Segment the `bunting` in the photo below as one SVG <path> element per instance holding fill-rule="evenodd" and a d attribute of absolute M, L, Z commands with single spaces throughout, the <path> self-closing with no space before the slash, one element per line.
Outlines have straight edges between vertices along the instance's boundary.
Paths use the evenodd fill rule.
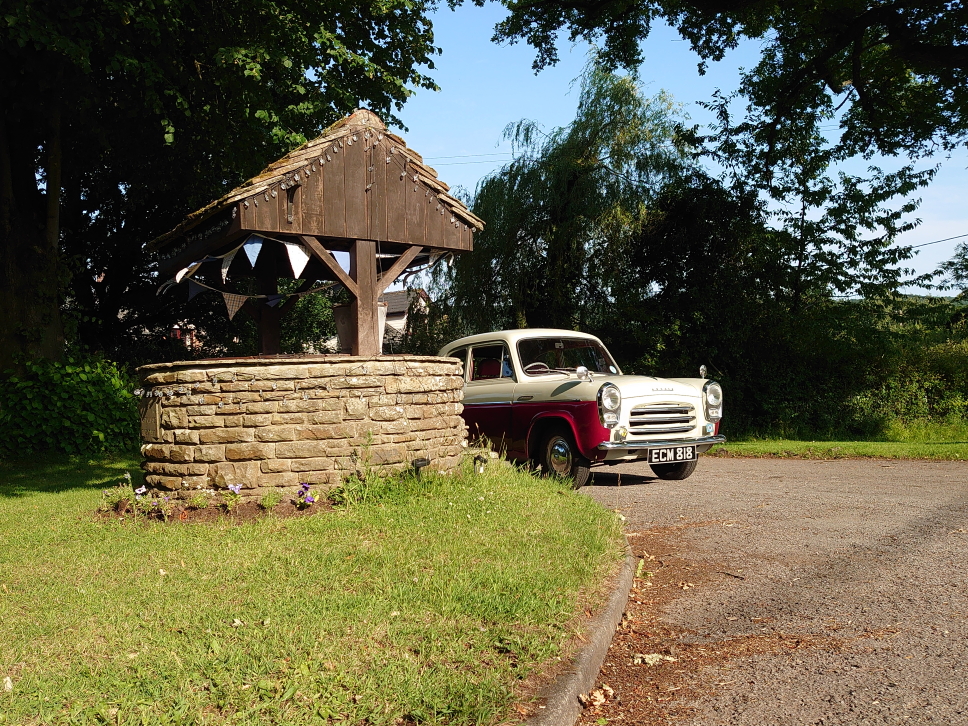
<path fill-rule="evenodd" d="M 254 268 L 260 253 L 264 239 L 258 235 L 251 234 L 243 245 L 243 247 L 251 266 Z"/>
<path fill-rule="evenodd" d="M 204 287 L 193 280 L 189 279 L 188 282 L 188 299 L 189 301 L 199 294 L 204 291 Z"/>
<path fill-rule="evenodd" d="M 224 292 L 222 294 L 225 302 L 230 320 L 232 320 L 238 311 L 244 304 L 248 298 L 247 296 Z"/>
<path fill-rule="evenodd" d="M 242 246 L 240 245 L 222 257 L 221 272 L 222 283 L 226 284 L 229 269 L 237 253 Z"/>
<path fill-rule="evenodd" d="M 266 305 L 270 307 L 274 307 L 286 296 L 281 294 L 273 294 L 268 296 Z"/>
<path fill-rule="evenodd" d="M 292 271 L 295 279 L 299 279 L 309 260 L 310 256 L 302 244 L 296 242 L 284 241 L 287 250 Z"/>

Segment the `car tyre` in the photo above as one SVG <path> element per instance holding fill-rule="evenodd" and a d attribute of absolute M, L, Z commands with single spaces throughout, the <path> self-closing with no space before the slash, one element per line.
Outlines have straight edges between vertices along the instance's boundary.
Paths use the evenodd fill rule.
<path fill-rule="evenodd" d="M 665 480 L 683 480 L 689 477 L 695 471 L 697 464 L 697 459 L 689 461 L 661 464 L 650 464 L 651 469 L 658 478 Z"/>
<path fill-rule="evenodd" d="M 539 464 L 543 474 L 556 476 L 564 478 L 571 478 L 575 489 L 583 487 L 588 481 L 590 477 L 590 462 L 579 453 L 573 437 L 565 427 L 556 427 L 547 432 L 542 440 L 539 451 Z"/>

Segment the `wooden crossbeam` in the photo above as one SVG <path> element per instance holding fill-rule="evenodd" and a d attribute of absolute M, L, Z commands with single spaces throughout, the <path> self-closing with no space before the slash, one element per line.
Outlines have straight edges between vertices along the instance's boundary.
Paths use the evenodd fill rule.
<path fill-rule="evenodd" d="M 359 288 L 357 284 L 339 265 L 332 254 L 322 246 L 320 242 L 315 238 L 307 235 L 300 235 L 299 238 L 310 250 L 317 259 L 325 265 L 336 276 L 338 280 L 350 293 L 355 298 L 359 298 Z"/>
<path fill-rule="evenodd" d="M 397 278 L 406 268 L 422 251 L 422 247 L 415 246 L 402 253 L 390 269 L 385 272 L 380 278 L 377 284 L 376 298 L 378 298 Z"/>

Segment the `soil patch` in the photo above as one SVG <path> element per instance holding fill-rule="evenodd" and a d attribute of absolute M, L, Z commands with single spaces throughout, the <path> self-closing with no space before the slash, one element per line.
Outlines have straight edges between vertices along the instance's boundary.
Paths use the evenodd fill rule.
<path fill-rule="evenodd" d="M 725 577 L 743 578 L 707 562 L 701 564 L 686 557 L 685 531 L 709 523 L 691 523 L 673 527 L 661 527 L 627 535 L 632 551 L 641 561 L 634 580 L 626 611 L 614 637 L 594 690 L 583 698 L 585 709 L 577 723 L 582 726 L 595 726 L 614 721 L 622 721 L 640 726 L 662 726 L 683 721 L 695 713 L 690 705 L 697 697 L 714 694 L 716 686 L 727 686 L 729 682 L 704 683 L 695 678 L 697 671 L 714 666 L 721 667 L 734 659 L 764 654 L 787 653 L 806 649 L 841 650 L 845 641 L 830 637 L 785 633 L 776 631 L 717 640 L 704 639 L 696 631 L 672 625 L 664 619 L 664 609 L 686 591 Z"/>

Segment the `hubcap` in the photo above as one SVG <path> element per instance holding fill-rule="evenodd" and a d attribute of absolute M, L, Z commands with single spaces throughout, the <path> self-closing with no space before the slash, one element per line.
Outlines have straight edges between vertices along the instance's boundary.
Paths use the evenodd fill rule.
<path fill-rule="evenodd" d="M 554 472 L 563 476 L 567 476 L 571 474 L 572 470 L 573 455 L 569 443 L 561 437 L 556 437 L 552 442 L 549 448 L 549 463 Z"/>

